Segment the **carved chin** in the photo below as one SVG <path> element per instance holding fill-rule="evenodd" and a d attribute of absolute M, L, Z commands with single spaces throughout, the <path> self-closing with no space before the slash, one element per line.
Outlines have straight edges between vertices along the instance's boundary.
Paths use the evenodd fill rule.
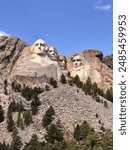
<path fill-rule="evenodd" d="M 52 60 L 56 60 L 56 56 L 53 56 L 49 55 L 49 58 Z"/>

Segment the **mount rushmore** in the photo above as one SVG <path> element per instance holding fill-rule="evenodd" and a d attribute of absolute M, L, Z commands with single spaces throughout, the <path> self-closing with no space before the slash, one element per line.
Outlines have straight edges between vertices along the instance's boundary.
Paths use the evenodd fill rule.
<path fill-rule="evenodd" d="M 102 58 L 103 60 L 103 55 L 101 51 L 90 49 L 82 51 L 84 52 L 74 54 L 69 58 L 68 58 L 62 54 L 62 55 L 58 54 L 58 53 L 57 49 L 53 47 L 46 44 L 46 42 L 41 39 L 39 39 L 32 45 L 31 46 L 22 41 L 17 38 L 13 37 L 8 37 L 2 36 L 4 37 L 0 37 L 0 71 L 1 81 L 2 83 L 2 78 L 8 78 L 9 81 L 15 80 L 19 80 L 19 82 L 20 82 L 24 81 L 21 79 L 31 79 L 29 84 L 36 85 L 34 84 L 39 85 L 43 83 L 48 83 L 50 78 L 52 77 L 56 80 L 59 81 L 62 74 L 64 74 L 66 77 L 68 72 L 70 72 L 71 77 L 75 77 L 77 75 L 80 77 L 81 81 L 86 82 L 87 78 L 90 77 L 92 81 L 92 82 L 96 82 L 100 88 L 105 89 L 105 90 L 111 87 L 112 87 L 112 69 L 107 66 L 107 65 L 103 63 Z"/>

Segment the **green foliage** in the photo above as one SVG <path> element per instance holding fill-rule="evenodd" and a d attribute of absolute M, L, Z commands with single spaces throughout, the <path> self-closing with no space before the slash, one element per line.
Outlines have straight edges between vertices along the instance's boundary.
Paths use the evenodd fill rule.
<path fill-rule="evenodd" d="M 17 105 L 15 101 L 13 100 L 10 104 L 8 109 L 9 109 L 10 112 L 16 112 L 17 110 Z"/>
<path fill-rule="evenodd" d="M 108 108 L 108 105 L 107 101 L 104 101 L 104 107 L 107 108 Z"/>
<path fill-rule="evenodd" d="M 6 142 L 1 143 L 0 141 L 0 150 L 9 150 L 9 144 L 4 143 Z"/>
<path fill-rule="evenodd" d="M 18 112 L 17 123 L 17 127 L 18 127 L 23 130 L 24 128 L 23 120 L 21 114 L 21 112 Z"/>
<path fill-rule="evenodd" d="M 30 110 L 26 110 L 28 111 L 25 111 L 23 115 L 24 119 L 24 124 L 27 126 L 31 124 L 32 122 L 32 114 Z"/>
<path fill-rule="evenodd" d="M 31 107 L 32 115 L 36 115 L 38 111 L 38 108 L 41 103 L 38 96 L 35 95 L 31 103 Z"/>
<path fill-rule="evenodd" d="M 85 89 L 86 93 L 90 95 L 92 94 L 92 85 L 91 78 L 89 76 L 88 78 L 85 85 L 86 86 Z"/>
<path fill-rule="evenodd" d="M 12 134 L 12 139 L 11 144 L 9 150 L 20 150 L 22 145 L 21 139 L 18 135 L 18 133 L 17 129 L 15 129 Z"/>
<path fill-rule="evenodd" d="M 60 80 L 62 84 L 66 84 L 67 82 L 66 78 L 64 74 L 61 75 L 61 80 Z"/>
<path fill-rule="evenodd" d="M 45 86 L 45 91 L 49 91 L 50 90 L 48 85 Z"/>
<path fill-rule="evenodd" d="M 22 95 L 25 99 L 26 97 L 26 100 L 30 101 L 33 96 L 34 92 L 33 89 L 27 86 L 27 87 L 24 86 L 21 92 L 21 97 Z"/>
<path fill-rule="evenodd" d="M 105 96 L 105 98 L 111 102 L 113 102 L 113 89 L 111 88 L 109 89 L 107 89 Z"/>
<path fill-rule="evenodd" d="M 21 87 L 22 89 L 21 84 L 19 84 L 16 80 L 12 82 L 11 85 L 12 89 L 16 92 L 21 92 Z"/>
<path fill-rule="evenodd" d="M 17 103 L 17 110 L 18 112 L 22 112 L 26 110 L 25 109 L 21 100 L 20 103 Z"/>
<path fill-rule="evenodd" d="M 8 110 L 7 117 L 7 129 L 10 133 L 11 132 L 15 129 L 15 126 L 14 121 L 12 116 L 12 112 L 9 112 Z"/>
<path fill-rule="evenodd" d="M 57 86 L 57 81 L 52 78 L 50 78 L 50 83 L 55 89 Z"/>
<path fill-rule="evenodd" d="M 39 141 L 38 142 L 38 138 L 36 134 L 32 135 L 32 136 L 30 140 L 28 144 L 27 142 L 26 145 L 24 148 L 24 150 L 40 150 L 41 149 L 41 145 Z"/>
<path fill-rule="evenodd" d="M 79 124 L 77 124 L 77 125 L 74 129 L 74 134 L 73 135 L 75 140 L 78 141 L 80 140 L 80 135 L 81 133 Z"/>
<path fill-rule="evenodd" d="M 86 139 L 87 136 L 90 131 L 94 131 L 85 120 L 80 126 L 78 125 L 75 127 L 73 135 L 75 140 L 78 141 L 85 139 Z"/>
<path fill-rule="evenodd" d="M 70 79 L 71 75 L 69 70 L 67 73 L 67 77 L 69 77 Z"/>
<path fill-rule="evenodd" d="M 21 97 L 22 95 L 25 99 L 26 97 L 26 100 L 30 101 L 32 99 L 36 96 L 38 96 L 38 94 L 39 94 L 44 91 L 39 87 L 39 88 L 36 87 L 33 89 L 30 87 L 24 85 L 21 91 Z"/>
<path fill-rule="evenodd" d="M 0 104 L 0 123 L 4 121 L 4 112 L 2 106 Z"/>
<path fill-rule="evenodd" d="M 4 81 L 4 94 L 7 95 L 8 95 L 7 89 L 8 83 L 6 78 Z"/>
<path fill-rule="evenodd" d="M 83 84 L 78 75 L 76 75 L 72 80 L 75 85 L 80 88 L 84 87 L 83 86 Z"/>
<path fill-rule="evenodd" d="M 101 142 L 103 149 L 104 150 L 113 150 L 113 135 L 110 129 L 106 129 L 108 130 L 105 130 L 105 132 L 102 136 Z"/>
<path fill-rule="evenodd" d="M 60 141 L 58 142 L 63 141 L 63 134 L 61 130 L 54 124 L 51 124 L 47 129 L 47 135 L 45 137 L 46 141 L 53 144 L 55 141 Z"/>
<path fill-rule="evenodd" d="M 54 118 L 55 112 L 53 107 L 51 105 L 49 109 L 48 109 L 43 117 L 42 122 L 43 127 L 45 128 L 49 125 L 50 125 Z"/>
<path fill-rule="evenodd" d="M 69 85 L 72 86 L 73 86 L 73 81 L 72 80 L 68 80 Z"/>

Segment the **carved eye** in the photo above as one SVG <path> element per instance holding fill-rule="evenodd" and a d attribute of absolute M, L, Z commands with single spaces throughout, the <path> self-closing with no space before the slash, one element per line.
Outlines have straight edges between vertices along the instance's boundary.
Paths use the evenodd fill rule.
<path fill-rule="evenodd" d="M 40 43 L 36 43 L 35 46 L 38 46 L 39 44 Z"/>
<path fill-rule="evenodd" d="M 77 61 L 81 61 L 81 59 L 77 59 Z"/>
<path fill-rule="evenodd" d="M 40 43 L 40 46 L 44 46 L 44 44 Z"/>
<path fill-rule="evenodd" d="M 49 50 L 49 52 L 54 52 L 51 50 Z"/>

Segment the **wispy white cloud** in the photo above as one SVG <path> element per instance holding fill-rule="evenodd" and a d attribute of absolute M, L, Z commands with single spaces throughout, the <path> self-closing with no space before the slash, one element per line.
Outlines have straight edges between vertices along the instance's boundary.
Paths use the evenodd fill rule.
<path fill-rule="evenodd" d="M 97 10 L 101 10 L 108 11 L 112 8 L 111 4 L 106 4 L 108 5 L 96 5 L 95 8 Z"/>
<path fill-rule="evenodd" d="M 8 36 L 9 37 L 11 35 L 5 32 L 0 30 L 0 36 Z"/>

